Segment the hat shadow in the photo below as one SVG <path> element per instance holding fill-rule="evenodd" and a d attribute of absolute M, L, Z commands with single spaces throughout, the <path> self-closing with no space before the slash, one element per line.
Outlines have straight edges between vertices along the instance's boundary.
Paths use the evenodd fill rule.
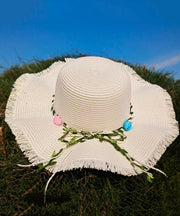
<path fill-rule="evenodd" d="M 58 172 L 52 180 L 48 187 L 46 199 L 46 204 L 43 200 L 44 196 L 44 189 L 49 177 L 43 180 L 42 184 L 35 190 L 30 193 L 26 195 L 25 200 L 29 203 L 34 203 L 38 206 L 42 206 L 47 205 L 54 203 L 63 205 L 63 203 L 71 202 L 83 193 L 91 188 L 94 190 L 102 190 L 108 185 L 110 191 L 111 187 L 119 189 L 122 188 L 122 190 L 128 190 L 124 188 L 127 188 L 133 190 L 137 190 L 137 187 L 142 187 L 142 184 L 146 184 L 145 177 L 144 173 L 134 176 L 126 176 L 106 171 L 87 168 L 78 169 L 80 168 L 69 171 Z"/>

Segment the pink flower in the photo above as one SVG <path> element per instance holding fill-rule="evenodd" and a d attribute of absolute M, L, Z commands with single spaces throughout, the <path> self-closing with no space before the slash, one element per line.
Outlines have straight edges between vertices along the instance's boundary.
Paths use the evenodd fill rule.
<path fill-rule="evenodd" d="M 54 115 L 53 122 L 54 124 L 59 126 L 60 124 L 61 126 L 62 120 L 57 114 L 55 117 Z"/>

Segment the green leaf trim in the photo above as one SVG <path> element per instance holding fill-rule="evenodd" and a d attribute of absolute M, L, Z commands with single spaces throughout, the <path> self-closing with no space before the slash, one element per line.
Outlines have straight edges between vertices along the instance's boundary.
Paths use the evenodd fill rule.
<path fill-rule="evenodd" d="M 139 164 L 135 159 L 130 156 L 129 155 L 127 151 L 119 146 L 127 137 L 125 134 L 128 131 L 125 131 L 123 127 L 121 127 L 109 133 L 103 133 L 103 131 L 98 132 L 80 131 L 68 127 L 66 123 L 63 123 L 63 134 L 58 140 L 66 144 L 66 148 L 67 148 L 78 143 L 81 143 L 91 139 L 97 139 L 101 142 L 107 142 L 111 144 L 118 151 L 129 160 L 129 161 L 133 167 L 137 167 L 141 169 L 142 171 L 146 173 L 148 182 L 152 182 L 153 178 L 154 178 L 152 174 L 149 172 L 147 172 L 148 168 L 144 165 L 139 165 Z M 50 161 L 45 165 L 41 164 L 39 164 L 39 170 L 43 169 L 49 166 L 52 166 L 56 164 L 56 161 L 54 161 L 60 154 L 63 150 L 62 148 L 58 153 L 55 153 L 55 151 L 52 153 Z M 132 116 L 134 112 L 132 110 L 133 106 L 130 102 L 130 116 L 127 120 L 132 120 L 133 118 Z M 51 109 L 53 116 L 56 114 L 54 107 L 54 99 L 55 95 L 53 95 L 52 105 Z M 68 142 L 67 138 L 66 140 L 67 136 L 72 138 Z"/>

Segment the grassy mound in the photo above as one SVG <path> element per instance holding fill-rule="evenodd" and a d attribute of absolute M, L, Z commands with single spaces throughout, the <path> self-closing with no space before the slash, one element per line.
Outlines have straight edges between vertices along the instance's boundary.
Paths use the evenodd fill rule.
<path fill-rule="evenodd" d="M 152 172 L 155 177 L 153 183 L 149 183 L 144 174 L 132 177 L 128 177 L 91 169 L 85 169 L 66 172 L 59 172 L 54 178 L 49 186 L 47 194 L 47 203 L 43 205 L 43 194 L 45 185 L 51 173 L 44 171 L 39 171 L 35 168 L 20 168 L 15 165 L 19 163 L 24 164 L 28 162 L 20 150 L 10 129 L 4 121 L 4 114 L 7 100 L 14 82 L 22 73 L 36 73 L 48 67 L 54 62 L 58 60 L 64 60 L 64 57 L 75 57 L 84 56 L 81 54 L 76 55 L 68 55 L 46 60 L 35 60 L 32 62 L 13 66 L 4 72 L 0 77 L 0 127 L 3 129 L 0 132 L 0 164 L 1 168 L 0 177 L 0 215 L 22 215 L 38 215 L 52 216 L 62 215 L 66 216 L 71 215 L 92 215 L 109 216 L 113 215 L 134 216 L 149 216 L 151 215 L 156 216 L 163 215 L 176 216 L 180 215 L 180 150 L 179 146 L 180 140 L 179 136 L 170 146 L 161 158 L 156 167 L 164 171 L 169 177 L 167 178 L 157 172 Z M 159 85 L 168 91 L 172 98 L 176 114 L 177 120 L 180 121 L 180 80 L 174 80 L 169 73 L 163 73 L 147 69 L 145 66 L 138 65 L 134 65 L 124 62 L 125 64 L 129 64 L 142 78 L 154 84 Z"/>

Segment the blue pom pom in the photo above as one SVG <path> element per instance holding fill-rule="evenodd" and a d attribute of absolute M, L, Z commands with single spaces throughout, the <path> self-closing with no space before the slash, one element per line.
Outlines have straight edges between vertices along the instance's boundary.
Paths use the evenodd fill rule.
<path fill-rule="evenodd" d="M 127 131 L 131 130 L 132 128 L 132 122 L 131 122 L 127 120 L 126 120 L 123 125 L 124 130 Z"/>

